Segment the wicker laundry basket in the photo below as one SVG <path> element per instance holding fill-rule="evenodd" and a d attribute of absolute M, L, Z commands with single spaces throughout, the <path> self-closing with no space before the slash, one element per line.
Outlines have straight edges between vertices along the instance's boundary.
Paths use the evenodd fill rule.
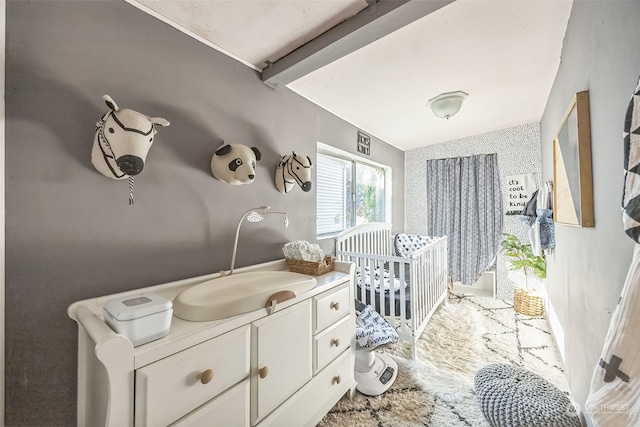
<path fill-rule="evenodd" d="M 305 261 L 293 259 L 286 259 L 289 271 L 294 272 L 316 276 L 324 274 L 334 270 L 335 264 L 335 259 L 330 255 L 326 255 L 322 262 L 315 262 Z"/>
<path fill-rule="evenodd" d="M 543 315 L 544 311 L 543 299 L 539 296 L 530 294 L 527 290 L 516 286 L 514 289 L 514 309 L 519 313 L 529 316 L 539 316 Z"/>

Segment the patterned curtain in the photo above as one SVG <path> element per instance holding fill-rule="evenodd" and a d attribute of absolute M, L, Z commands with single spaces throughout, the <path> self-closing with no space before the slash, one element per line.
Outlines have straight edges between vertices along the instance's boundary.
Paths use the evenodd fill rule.
<path fill-rule="evenodd" d="M 466 285 L 472 285 L 493 263 L 497 254 L 502 236 L 503 217 L 501 188 L 496 154 L 454 158 L 427 160 L 427 231 L 430 236 L 448 236 L 449 271 L 452 279 Z"/>

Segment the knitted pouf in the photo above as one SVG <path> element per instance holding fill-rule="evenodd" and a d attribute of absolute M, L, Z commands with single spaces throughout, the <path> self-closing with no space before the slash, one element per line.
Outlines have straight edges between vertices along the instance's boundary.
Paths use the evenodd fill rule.
<path fill-rule="evenodd" d="M 513 365 L 501 364 L 494 364 L 481 368 L 475 375 L 475 385 L 477 400 L 486 419 L 493 427 L 580 427 L 580 420 L 568 396 L 547 380 L 530 371 Z"/>

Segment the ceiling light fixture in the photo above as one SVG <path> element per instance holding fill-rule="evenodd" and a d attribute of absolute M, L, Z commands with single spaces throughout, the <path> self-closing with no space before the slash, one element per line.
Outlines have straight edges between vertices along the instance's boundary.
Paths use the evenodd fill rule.
<path fill-rule="evenodd" d="M 449 119 L 459 111 L 464 100 L 468 97 L 467 93 L 460 91 L 456 91 L 452 92 L 446 92 L 428 100 L 426 106 L 430 108 L 437 117 Z"/>

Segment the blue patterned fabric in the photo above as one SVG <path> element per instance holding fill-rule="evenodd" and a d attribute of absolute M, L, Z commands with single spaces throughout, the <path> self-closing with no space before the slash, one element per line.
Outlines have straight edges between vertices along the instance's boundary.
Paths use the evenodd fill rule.
<path fill-rule="evenodd" d="M 494 263 L 502 237 L 503 209 L 497 154 L 452 158 L 427 160 L 427 234 L 431 236 L 448 236 L 448 251 L 449 273 L 454 281 L 458 281 L 465 285 L 472 285 Z"/>
<path fill-rule="evenodd" d="M 540 231 L 539 230 L 540 238 L 540 248 L 543 250 L 547 250 L 555 248 L 555 230 L 553 220 L 553 211 L 549 209 L 545 209 L 537 208 L 537 222 L 539 223 Z"/>

